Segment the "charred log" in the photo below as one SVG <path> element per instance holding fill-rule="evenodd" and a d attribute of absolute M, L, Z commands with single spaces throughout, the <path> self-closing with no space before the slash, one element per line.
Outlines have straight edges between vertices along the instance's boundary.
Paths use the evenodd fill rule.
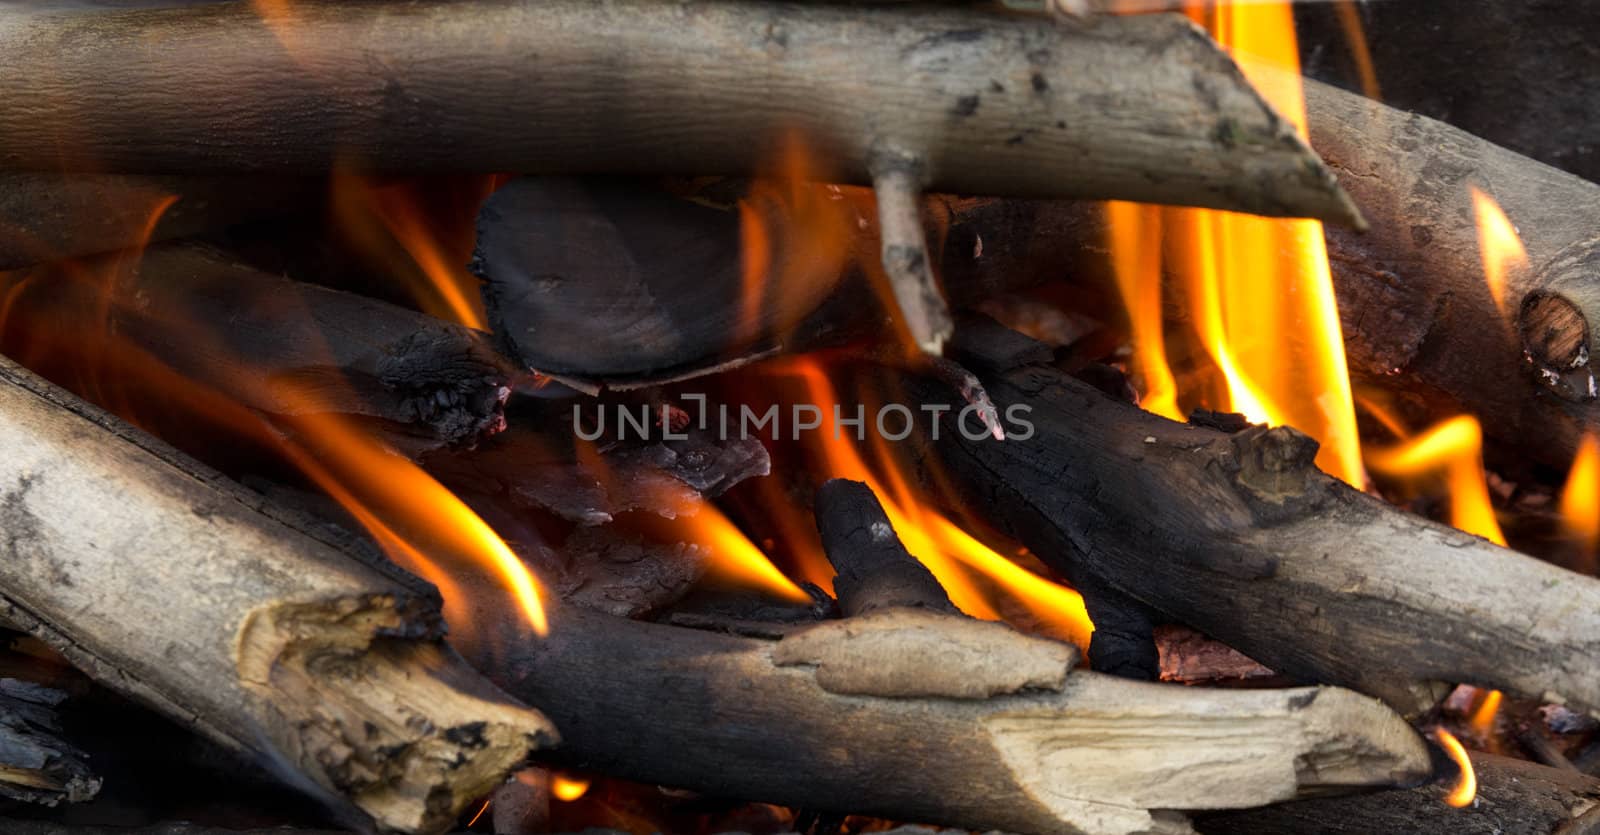
<path fill-rule="evenodd" d="M 1177 16 L 1079 21 L 1054 25 L 967 8 L 850 7 L 769 3 L 523 2 L 476 0 L 387 6 L 308 3 L 264 21 L 251 6 L 200 6 L 131 12 L 15 13 L 0 43 L 0 94 L 14 120 L 0 120 L 0 159 L 14 168 L 152 172 L 327 171 L 336 160 L 381 170 L 750 174 L 777 132 L 797 129 L 822 147 L 848 180 L 867 184 L 872 155 L 884 151 L 912 154 L 926 164 L 926 187 L 960 192 L 1136 199 L 1360 223 L 1357 215 L 1315 157 L 1201 32 Z M 263 91 L 260 78 L 281 80 Z"/>
<path fill-rule="evenodd" d="M 937 578 L 902 545 L 876 496 L 866 484 L 836 478 L 824 484 L 817 492 L 815 513 L 824 551 L 837 573 L 833 584 L 843 614 L 848 617 L 891 608 L 913 607 L 950 614 L 957 612 Z"/>
<path fill-rule="evenodd" d="M 5 487 L 0 503 L 7 535 L 0 543 L 0 607 L 4 617 L 52 645 L 81 671 L 231 749 L 266 758 L 341 809 L 386 828 L 407 832 L 442 832 L 467 803 L 488 791 L 530 748 L 555 738 L 545 719 L 494 689 L 443 643 L 436 592 L 397 571 L 359 562 L 223 479 L 5 360 L 0 360 L 0 444 L 8 451 L 0 471 Z"/>
<path fill-rule="evenodd" d="M 957 355 L 978 373 L 1001 409 L 1028 408 L 1034 431 L 1028 439 L 970 441 L 950 418 L 928 453 L 944 462 L 967 501 L 1074 583 L 1102 582 L 1175 620 L 1206 632 L 1285 675 L 1344 685 L 1381 697 L 1406 712 L 1429 707 L 1444 695 L 1440 682 L 1466 682 L 1592 709 L 1600 705 L 1600 671 L 1581 661 L 1596 652 L 1600 583 L 1396 509 L 1314 469 L 1315 442 L 1292 429 L 1256 427 L 1234 435 L 1175 423 L 1117 401 L 1051 367 L 1012 363 L 1022 352 L 1006 346 L 1022 337 L 991 324 L 965 323 L 956 343 Z M 929 402 L 948 393 L 922 392 Z"/>
<path fill-rule="evenodd" d="M 1425 746 L 1404 723 L 1372 701 L 1341 690 L 1211 691 L 1126 681 L 1084 672 L 1067 675 L 1060 689 L 972 699 L 840 695 L 824 688 L 814 666 L 778 666 L 773 657 L 790 639 L 766 641 L 625 620 L 571 608 L 553 611 L 550 638 L 520 645 L 521 657 L 505 665 L 507 688 L 545 709 L 563 731 L 562 757 L 619 777 L 795 806 L 983 829 L 1105 833 L 1189 831 L 1180 815 L 1146 809 L 1250 806 L 1310 793 L 1413 782 L 1432 772 Z M 1208 728 L 1204 740 L 1191 733 L 1203 714 Z M 960 624 L 964 619 L 925 613 L 934 622 Z"/>
<path fill-rule="evenodd" d="M 37 684 L 6 678 L 0 680 L 0 797 L 54 806 L 62 802 L 79 802 L 93 798 L 102 782 L 90 769 L 84 753 L 63 737 L 56 709 L 67 694 Z"/>
<path fill-rule="evenodd" d="M 154 247 L 137 257 L 114 255 L 44 266 L 0 276 L 9 302 L 2 345 L 13 355 L 36 357 L 55 368 L 92 364 L 93 357 L 140 352 L 200 385 L 268 415 L 292 416 L 320 410 L 371 418 L 399 445 L 418 448 L 468 442 L 499 429 L 513 371 L 479 332 L 371 299 L 272 276 L 238 264 L 212 249 L 190 243 Z"/>

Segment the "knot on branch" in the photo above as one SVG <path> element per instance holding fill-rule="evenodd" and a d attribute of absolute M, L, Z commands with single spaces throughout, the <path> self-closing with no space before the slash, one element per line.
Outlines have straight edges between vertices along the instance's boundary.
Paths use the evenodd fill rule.
<path fill-rule="evenodd" d="M 1230 437 L 1235 467 L 1234 481 L 1259 521 L 1268 523 L 1294 514 L 1314 492 L 1312 475 L 1317 472 L 1314 461 L 1320 445 L 1315 439 L 1291 427 L 1254 426 Z"/>

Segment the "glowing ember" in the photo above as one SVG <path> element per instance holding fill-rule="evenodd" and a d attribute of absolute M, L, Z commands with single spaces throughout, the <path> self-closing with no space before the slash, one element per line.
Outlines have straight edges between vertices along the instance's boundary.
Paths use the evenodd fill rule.
<path fill-rule="evenodd" d="M 1459 781 L 1444 800 L 1453 807 L 1464 807 L 1470 805 L 1475 798 L 1477 787 L 1475 775 L 1471 761 L 1465 749 L 1456 737 L 1444 729 L 1437 729 L 1437 738 L 1455 763 L 1459 766 L 1461 774 Z"/>
<path fill-rule="evenodd" d="M 1600 551 L 1600 438 L 1591 432 L 1584 435 L 1570 470 L 1561 496 L 1560 507 L 1563 526 L 1582 542 L 1588 552 Z"/>
<path fill-rule="evenodd" d="M 1501 545 L 1507 544 L 1491 504 L 1481 457 L 1482 435 L 1478 420 L 1464 414 L 1445 421 L 1396 447 L 1372 452 L 1368 457 L 1368 463 L 1374 471 L 1396 477 L 1414 479 L 1443 475 L 1449 491 L 1452 525 Z"/>
<path fill-rule="evenodd" d="M 1477 224 L 1480 253 L 1487 284 L 1494 301 L 1503 317 L 1506 313 L 1505 298 L 1509 275 L 1515 270 L 1525 269 L 1528 263 L 1526 253 L 1517 231 L 1496 201 L 1474 186 L 1471 190 Z"/>
<path fill-rule="evenodd" d="M 1134 229 L 1120 228 L 1135 215 L 1112 208 L 1112 231 L 1119 283 L 1125 291 L 1136 282 L 1139 298 L 1130 303 L 1131 318 L 1141 323 L 1160 302 L 1152 282 L 1123 278 L 1147 269 L 1128 261 L 1124 253 L 1164 252 L 1167 270 L 1182 283 L 1197 336 L 1222 376 L 1225 389 L 1216 392 L 1178 391 L 1179 399 L 1190 398 L 1244 414 L 1255 422 L 1292 425 L 1322 442 L 1317 464 L 1330 473 L 1358 487 L 1364 480 L 1343 342 L 1320 222 L 1270 219 L 1206 210 L 1170 209 L 1163 212 L 1161 225 L 1140 221 Z M 1194 5 L 1186 7 L 1192 18 L 1205 22 L 1218 41 L 1231 49 L 1251 83 L 1305 136 L 1306 114 L 1291 7 L 1286 2 L 1243 5 L 1227 4 L 1208 9 Z M 1165 363 L 1148 355 L 1161 349 L 1148 324 L 1137 324 L 1136 363 L 1159 408 L 1167 409 L 1162 373 L 1149 371 Z"/>
<path fill-rule="evenodd" d="M 1481 699 L 1469 719 L 1469 723 L 1473 730 L 1480 735 L 1486 735 L 1491 731 L 1503 699 L 1503 694 L 1498 690 L 1489 690 L 1483 694 Z"/>
<path fill-rule="evenodd" d="M 590 787 L 590 780 L 558 774 L 551 779 L 551 794 L 558 800 L 565 802 L 576 801 L 585 795 Z"/>

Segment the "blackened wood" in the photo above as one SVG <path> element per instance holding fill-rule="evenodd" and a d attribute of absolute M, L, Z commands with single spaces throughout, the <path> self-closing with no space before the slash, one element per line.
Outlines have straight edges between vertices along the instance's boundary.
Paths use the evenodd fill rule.
<path fill-rule="evenodd" d="M 1414 833 L 1420 835 L 1585 835 L 1594 831 L 1587 815 L 1600 804 L 1600 780 L 1520 760 L 1476 752 L 1470 753 L 1478 787 L 1475 801 L 1462 809 L 1445 804 L 1444 797 L 1453 786 L 1446 783 L 1412 789 L 1293 802 L 1250 810 L 1203 816 L 1196 821 L 1197 830 L 1218 835 L 1278 835 L 1287 831 L 1304 835 L 1353 835 L 1357 833 Z"/>
<path fill-rule="evenodd" d="M 548 711 L 563 733 L 562 757 L 582 766 L 629 779 L 793 806 L 979 829 L 1070 833 L 1187 832 L 1179 816 L 1145 809 L 1252 805 L 1311 792 L 1413 782 L 1432 772 L 1425 746 L 1403 722 L 1373 701 L 1340 690 L 1212 691 L 1127 681 L 1085 672 L 1067 676 L 1062 691 L 974 700 L 841 696 L 821 688 L 811 668 L 774 665 L 772 642 L 626 620 L 564 607 L 552 612 L 549 639 L 523 643 L 496 668 L 510 691 Z"/>
<path fill-rule="evenodd" d="M 85 754 L 63 736 L 57 708 L 67 696 L 63 692 L 33 683 L 7 678 L 0 680 L 0 797 L 54 806 L 62 802 L 73 803 L 88 800 L 98 792 L 102 781 L 91 770 Z"/>
<path fill-rule="evenodd" d="M 361 562 L 216 474 L 4 359 L 0 363 L 0 528 L 0 615 L 45 641 L 91 677 L 234 750 L 251 753 L 308 792 L 379 826 L 410 833 L 445 831 L 465 805 L 486 792 L 532 748 L 555 737 L 546 719 L 494 689 L 443 643 L 437 592 L 393 568 Z"/>
<path fill-rule="evenodd" d="M 63 14 L 13 12 L 0 36 L 0 99 L 11 103 L 0 123 L 0 162 L 14 168 L 152 172 L 325 171 L 336 161 L 383 170 L 559 172 L 751 173 L 782 131 L 799 131 L 820 146 L 845 179 L 866 184 L 870 156 L 881 147 L 904 150 L 927 164 L 928 187 L 960 192 L 1140 199 L 1359 223 L 1358 217 L 1315 157 L 1204 33 L 1175 15 L 1050 24 L 968 8 L 849 7 L 819 4 L 551 0 L 433 1 L 399 5 L 301 2 L 264 20 L 256 6 L 224 4 L 160 10 Z"/>
<path fill-rule="evenodd" d="M 969 503 L 1075 584 L 1099 581 L 1294 678 L 1351 686 L 1408 711 L 1426 708 L 1444 695 L 1440 682 L 1465 682 L 1592 709 L 1600 705 L 1600 669 L 1582 661 L 1600 650 L 1600 583 L 1403 511 L 1357 491 L 1314 469 L 1315 442 L 1290 428 L 1256 428 L 1232 434 L 1170 422 L 1115 400 L 1047 365 L 1008 367 L 1006 341 L 1024 338 L 991 323 L 962 322 L 955 355 L 980 375 L 999 408 L 1026 407 L 1035 432 L 1026 438 L 970 441 L 949 422 L 928 453 L 943 462 Z M 910 382 L 912 394 L 932 403 L 950 395 Z"/>
<path fill-rule="evenodd" d="M 837 573 L 833 586 L 845 617 L 896 607 L 913 607 L 954 614 L 958 612 L 933 574 L 905 549 L 872 489 L 863 483 L 834 478 L 817 489 L 815 514 L 825 555 Z"/>
<path fill-rule="evenodd" d="M 16 355 L 35 353 L 60 366 L 104 339 L 101 350 L 123 358 L 138 350 L 199 384 L 260 412 L 292 416 L 320 410 L 374 418 L 398 444 L 421 447 L 469 442 L 503 427 L 502 408 L 514 370 L 479 332 L 372 299 L 273 276 L 242 265 L 205 246 L 179 243 L 157 246 L 139 254 L 115 254 L 0 275 L 6 296 L 4 346 Z"/>

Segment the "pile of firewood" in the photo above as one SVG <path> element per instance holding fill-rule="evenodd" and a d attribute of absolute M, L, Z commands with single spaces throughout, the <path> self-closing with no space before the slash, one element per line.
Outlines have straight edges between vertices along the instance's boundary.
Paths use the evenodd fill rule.
<path fill-rule="evenodd" d="M 1324 219 L 1353 371 L 1422 417 L 1473 410 L 1493 437 L 1538 437 L 1528 454 L 1564 466 L 1597 414 L 1590 350 L 1600 188 L 1439 122 L 1308 80 L 1309 147 L 1203 32 L 1178 15 L 1105 16 L 1089 8 L 698 0 L 427 0 L 393 3 L 267 2 L 0 10 L 0 349 L 0 549 L 0 621 L 42 642 L 78 671 L 315 798 L 339 826 L 411 833 L 445 833 L 494 793 L 496 832 L 536 831 L 545 821 L 512 774 L 530 762 L 822 814 L 1022 833 L 1373 831 L 1546 833 L 1592 831 L 1600 780 L 1514 760 L 1474 755 L 1479 801 L 1463 810 L 1442 802 L 1460 770 L 1417 729 L 1457 683 L 1600 712 L 1600 583 L 1385 504 L 1318 471 L 1307 435 L 1206 413 L 1183 425 L 1140 411 L 1122 382 L 1066 373 L 1051 348 L 971 311 L 1001 294 L 1068 276 L 1088 294 L 1110 279 L 1101 199 Z M 835 584 L 804 602 L 701 594 L 719 555 L 645 534 L 774 469 L 762 443 L 705 432 L 581 445 L 571 436 L 573 403 L 631 404 L 671 426 L 684 379 L 721 379 L 760 359 L 836 348 L 865 383 L 926 403 L 971 402 L 994 433 L 1011 408 L 1031 410 L 1027 437 L 973 440 L 952 409 L 910 440 L 930 491 L 980 517 L 1082 593 L 1096 629 L 1088 649 L 965 615 L 901 542 L 871 488 L 835 479 L 809 497 Z M 462 577 L 440 591 L 385 559 L 388 537 L 289 454 L 328 416 L 351 424 L 461 497 L 544 582 L 548 635 Z M 484 322 L 445 321 L 408 306 L 389 275 L 328 246 L 329 183 L 357 175 L 380 191 L 433 197 L 492 171 L 517 173 L 471 211 L 472 245 L 445 254 L 481 282 Z M 782 224 L 739 202 L 785 132 L 803 135 L 824 161 L 849 242 L 838 254 L 778 235 L 765 256 L 797 289 L 752 310 L 744 238 L 750 222 Z M 62 691 L 0 676 L 0 794 L 24 804 L 68 805 L 92 799 L 103 781 L 58 713 Z M 1240 689 L 1159 684 L 1158 625 L 1191 626 L 1299 686 Z M 1488 190 L 1519 220 L 1530 262 L 1508 278 L 1509 327 L 1482 283 L 1467 186 Z M 22 833 L 101 833 L 39 820 L 0 823 Z"/>

